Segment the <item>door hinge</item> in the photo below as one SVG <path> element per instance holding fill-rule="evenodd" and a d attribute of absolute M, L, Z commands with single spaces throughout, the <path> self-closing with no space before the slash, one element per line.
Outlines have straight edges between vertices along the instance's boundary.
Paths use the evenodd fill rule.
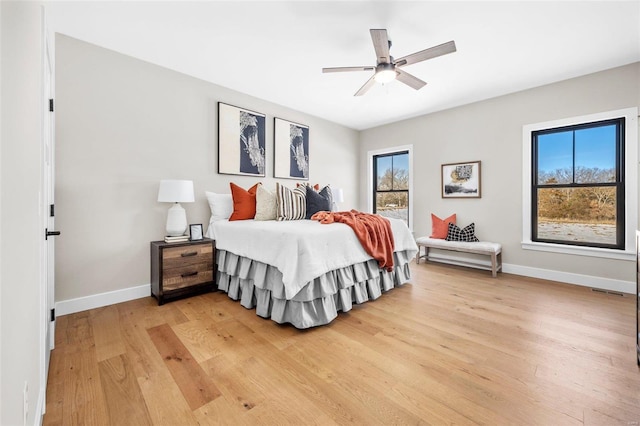
<path fill-rule="evenodd" d="M 50 320 L 51 322 L 55 321 L 56 318 L 55 313 L 55 308 L 52 308 L 50 311 Z"/>
<path fill-rule="evenodd" d="M 50 204 L 50 217 L 54 217 L 55 215 L 55 211 L 54 204 Z"/>
<path fill-rule="evenodd" d="M 54 111 L 54 99 L 49 99 L 49 111 L 52 112 Z"/>

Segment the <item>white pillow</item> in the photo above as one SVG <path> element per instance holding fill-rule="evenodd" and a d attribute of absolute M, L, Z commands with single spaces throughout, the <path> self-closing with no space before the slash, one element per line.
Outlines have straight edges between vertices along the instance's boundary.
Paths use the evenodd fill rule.
<path fill-rule="evenodd" d="M 276 215 L 277 207 L 276 194 L 263 188 L 260 184 L 257 189 L 256 196 L 256 213 L 254 219 L 259 221 L 270 220 L 276 220 Z"/>
<path fill-rule="evenodd" d="M 205 192 L 210 207 L 211 213 L 211 221 L 217 221 L 224 220 L 229 218 L 233 212 L 233 200 L 231 194 L 219 194 L 211 192 Z"/>
<path fill-rule="evenodd" d="M 214 223 L 213 216 L 211 216 L 207 230 L 204 236 L 207 238 L 213 239 L 215 240 L 216 239 L 214 227 Z"/>

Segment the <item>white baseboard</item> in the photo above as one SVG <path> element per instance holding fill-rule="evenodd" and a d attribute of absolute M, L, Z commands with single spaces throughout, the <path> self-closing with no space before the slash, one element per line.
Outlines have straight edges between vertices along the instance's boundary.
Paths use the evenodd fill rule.
<path fill-rule="evenodd" d="M 34 426 L 38 426 L 42 425 L 43 421 L 43 417 L 45 413 L 45 391 L 47 383 L 45 381 L 42 385 L 39 391 L 38 399 L 35 411 L 34 422 Z"/>
<path fill-rule="evenodd" d="M 626 281 L 607 278 L 564 272 L 537 268 L 510 264 L 503 264 L 503 272 L 530 277 L 566 283 L 599 289 L 631 294 L 635 294 L 636 283 L 631 281 Z"/>
<path fill-rule="evenodd" d="M 572 284 L 604 290 L 634 294 L 636 283 L 632 281 L 626 281 L 607 278 L 550 270 L 518 265 L 503 263 L 502 271 L 506 273 Z M 444 253 L 429 253 L 429 260 L 461 266 L 469 266 L 470 263 L 481 269 L 491 269 L 491 262 L 487 260 L 483 260 L 488 256 L 469 256 L 465 253 L 458 256 Z"/>
<path fill-rule="evenodd" d="M 151 295 L 150 284 L 143 285 L 97 294 L 84 297 L 61 301 L 56 302 L 55 308 L 56 312 L 56 316 L 60 316 L 74 313 L 96 308 L 146 297 Z"/>

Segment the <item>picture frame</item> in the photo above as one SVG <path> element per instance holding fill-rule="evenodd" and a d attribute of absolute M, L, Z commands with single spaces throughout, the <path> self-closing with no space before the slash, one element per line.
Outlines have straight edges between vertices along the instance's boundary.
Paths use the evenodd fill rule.
<path fill-rule="evenodd" d="M 481 198 L 481 161 L 472 161 L 468 162 L 443 164 L 441 166 L 441 190 L 442 198 Z"/>
<path fill-rule="evenodd" d="M 246 175 L 261 177 L 266 177 L 266 115 L 261 113 L 219 102 L 218 107 L 218 174 Z"/>
<path fill-rule="evenodd" d="M 189 226 L 189 230 L 190 240 L 193 241 L 203 240 L 204 236 L 203 235 L 203 225 L 201 224 L 190 224 Z"/>
<path fill-rule="evenodd" d="M 293 179 L 306 181 L 309 180 L 309 126 L 293 122 L 276 117 L 274 120 L 274 178 L 280 178 Z"/>

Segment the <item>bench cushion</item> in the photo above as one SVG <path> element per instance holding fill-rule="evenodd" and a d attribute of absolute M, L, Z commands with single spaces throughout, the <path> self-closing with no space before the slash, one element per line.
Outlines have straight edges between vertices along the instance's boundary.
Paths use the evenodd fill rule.
<path fill-rule="evenodd" d="M 426 237 L 420 237 L 416 239 L 416 243 L 420 246 L 425 246 L 438 249 L 453 250 L 457 250 L 474 253 L 484 253 L 489 254 L 496 253 L 501 253 L 501 243 L 488 242 L 484 241 L 476 242 L 447 241 L 445 240 Z"/>

